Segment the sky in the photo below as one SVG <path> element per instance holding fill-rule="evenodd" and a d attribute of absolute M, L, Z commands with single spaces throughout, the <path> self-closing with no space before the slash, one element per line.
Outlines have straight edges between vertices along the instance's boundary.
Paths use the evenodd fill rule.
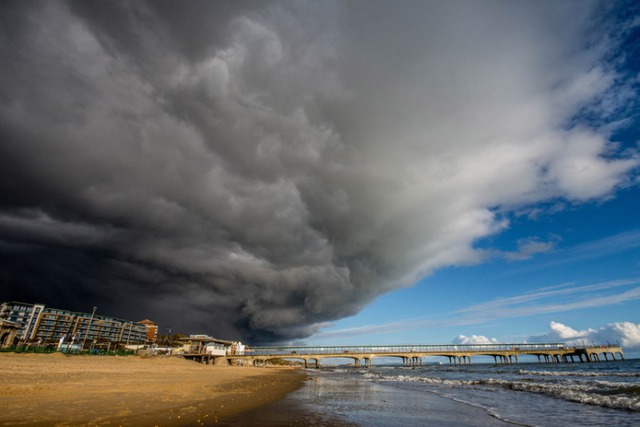
<path fill-rule="evenodd" d="M 558 1 L 120 1 L 107 2 L 6 0 L 0 12 L 0 299 L 44 303 L 50 306 L 126 318 L 155 320 L 163 332 L 202 333 L 252 344 L 301 343 L 330 345 L 550 341 L 616 343 L 640 354 L 640 156 L 639 135 L 640 8 L 634 2 Z"/>

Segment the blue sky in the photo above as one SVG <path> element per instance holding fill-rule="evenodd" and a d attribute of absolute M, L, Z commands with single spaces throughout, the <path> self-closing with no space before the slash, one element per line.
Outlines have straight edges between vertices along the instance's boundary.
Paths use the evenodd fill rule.
<path fill-rule="evenodd" d="M 598 329 L 612 322 L 640 322 L 640 216 L 636 215 L 640 193 L 636 187 L 621 192 L 612 200 L 575 207 L 537 219 L 518 219 L 508 230 L 481 243 L 483 247 L 504 252 L 515 251 L 514 244 L 518 239 L 552 235 L 554 245 L 525 259 L 511 259 L 496 255 L 476 265 L 441 269 L 413 286 L 383 295 L 357 315 L 337 322 L 307 340 L 311 344 L 325 344 L 448 343 L 462 335 L 494 338 L 501 342 L 523 342 L 535 336 L 548 334 L 550 321 L 555 321 L 579 330 Z"/>
<path fill-rule="evenodd" d="M 129 319 L 150 319 L 178 333 L 204 333 L 253 345 L 305 342 L 333 344 L 414 343 L 587 339 L 619 341 L 628 348 L 640 349 L 639 286 L 639 171 L 640 11 L 636 1 L 465 1 L 381 0 L 164 2 L 159 0 L 111 2 L 64 0 L 53 2 L 8 1 L 0 10 L 0 168 L 0 300 L 18 300 L 78 311 L 99 307 L 99 313 Z"/>

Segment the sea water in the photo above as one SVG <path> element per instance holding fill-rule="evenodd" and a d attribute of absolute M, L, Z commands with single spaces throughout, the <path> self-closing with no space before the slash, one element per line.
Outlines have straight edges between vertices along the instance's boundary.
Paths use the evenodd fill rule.
<path fill-rule="evenodd" d="M 248 412 L 216 425 L 241 426 L 327 426 L 402 427 L 420 426 L 441 427 L 507 427 L 511 425 L 536 426 L 640 426 L 640 360 L 590 363 L 536 364 L 497 365 L 481 364 L 458 366 L 431 364 L 413 368 L 394 365 L 377 365 L 367 368 L 358 368 L 345 366 L 327 366 L 307 370 L 309 378 L 303 387 L 271 405 Z"/>
<path fill-rule="evenodd" d="M 501 365 L 481 364 L 458 366 L 431 364 L 418 367 L 380 366 L 357 368 L 338 366 L 310 370 L 310 384 L 291 397 L 314 412 L 332 416 L 346 425 L 385 426 L 454 425 L 458 423 L 468 425 L 498 425 L 490 421 L 528 426 L 557 426 L 561 425 L 602 426 L 640 426 L 640 360 L 590 363 L 532 364 Z M 451 423 L 445 416 L 448 410 L 451 415 Z M 456 406 L 447 405 L 447 401 Z"/>

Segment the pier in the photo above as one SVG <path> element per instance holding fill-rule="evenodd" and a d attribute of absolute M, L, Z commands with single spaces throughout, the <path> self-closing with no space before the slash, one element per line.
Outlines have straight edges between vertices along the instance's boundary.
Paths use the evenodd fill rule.
<path fill-rule="evenodd" d="M 624 355 L 620 346 L 567 347 L 562 343 L 514 343 L 508 344 L 431 345 L 347 346 L 311 346 L 289 347 L 256 347 L 247 349 L 241 354 L 227 354 L 226 357 L 230 363 L 256 366 L 264 366 L 277 359 L 299 360 L 307 367 L 319 367 L 322 359 L 348 358 L 352 360 L 355 367 L 370 367 L 373 359 L 383 357 L 400 358 L 404 366 L 421 366 L 427 357 L 447 358 L 451 366 L 472 365 L 472 358 L 491 357 L 496 365 L 518 364 L 522 355 L 536 356 L 539 363 L 583 363 L 624 360 Z"/>

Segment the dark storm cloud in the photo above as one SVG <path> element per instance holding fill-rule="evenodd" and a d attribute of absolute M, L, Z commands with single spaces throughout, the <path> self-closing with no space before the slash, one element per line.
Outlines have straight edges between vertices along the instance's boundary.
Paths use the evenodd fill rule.
<path fill-rule="evenodd" d="M 615 34 L 586 48 L 582 42 L 596 4 L 564 3 L 549 11 L 535 4 L 407 2 L 402 8 L 385 2 L 67 2 L 15 2 L 7 2 L 1 11 L 0 52 L 0 163 L 4 175 L 0 185 L 0 273 L 5 299 L 22 299 L 85 311 L 95 304 L 105 313 L 131 318 L 148 317 L 177 329 L 266 342 L 307 336 L 329 321 L 352 315 L 380 294 L 409 284 L 439 267 L 478 262 L 484 254 L 472 247 L 474 240 L 509 226 L 497 213 L 560 197 L 576 202 L 609 196 L 638 163 L 632 155 L 612 157 L 607 133 L 594 127 L 569 126 L 585 108 L 613 117 L 635 93 L 604 60 L 616 41 Z"/>

